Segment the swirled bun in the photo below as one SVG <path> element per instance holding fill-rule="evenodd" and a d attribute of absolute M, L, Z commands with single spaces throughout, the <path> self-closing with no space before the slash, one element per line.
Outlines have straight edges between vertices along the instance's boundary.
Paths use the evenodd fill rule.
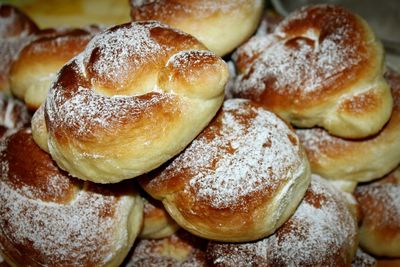
<path fill-rule="evenodd" d="M 321 126 L 330 133 L 341 137 L 354 138 L 362 138 L 377 133 L 389 119 L 393 102 L 389 87 L 383 77 L 384 67 L 384 52 L 381 44 L 365 21 L 356 15 L 339 6 L 325 5 L 316 5 L 302 8 L 288 16 L 277 26 L 272 34 L 256 36 L 239 48 L 234 57 L 239 74 L 233 92 L 235 97 L 248 98 L 260 103 L 286 120 L 299 127 L 309 128 L 315 126 Z"/>
<path fill-rule="evenodd" d="M 11 90 L 13 94 L 24 101 L 30 109 L 36 110 L 44 101 L 47 95 L 51 83 L 55 78 L 57 73 L 65 63 L 78 54 L 83 50 L 94 34 L 88 30 L 80 29 L 69 29 L 67 30 L 60 30 L 51 34 L 45 34 L 41 37 L 26 45 L 21 51 L 12 66 L 10 73 Z"/>
<path fill-rule="evenodd" d="M 247 100 L 232 99 L 225 101 L 222 109 L 205 130 L 178 156 L 168 164 L 148 175 L 140 178 L 139 183 L 151 196 L 162 201 L 169 214 L 183 228 L 196 235 L 213 240 L 237 242 L 255 240 L 269 235 L 289 218 L 301 200 L 309 184 L 310 172 L 306 156 L 294 132 L 278 117 L 262 107 Z"/>
<path fill-rule="evenodd" d="M 148 20 L 157 20 L 188 33 L 196 37 L 207 47 L 218 55 L 222 56 L 227 54 L 249 38 L 256 29 L 261 17 L 264 6 L 264 1 L 258 0 L 193 0 L 189 1 L 183 0 L 130 0 L 132 8 L 131 14 L 133 21 Z"/>
<path fill-rule="evenodd" d="M 0 91 L 9 91 L 9 72 L 12 63 L 22 48 L 34 38 L 34 34 L 38 32 L 39 30 L 36 24 L 27 16 L 18 9 L 10 5 L 0 3 L 0 75 Z"/>
<path fill-rule="evenodd" d="M 360 236 L 360 246 L 366 251 L 374 255 L 400 258 L 400 168 L 387 176 L 383 179 L 369 184 L 358 186 L 355 192 L 355 195 L 363 214 L 363 220 L 359 230 Z"/>
<path fill-rule="evenodd" d="M 140 175 L 157 167 L 184 149 L 207 124 L 213 117 L 221 105 L 224 97 L 224 87 L 228 77 L 228 71 L 225 62 L 207 49 L 193 37 L 156 22 L 138 22 L 116 26 L 96 35 L 89 43 L 84 52 L 64 66 L 50 89 L 44 109 L 44 116 L 48 139 L 48 149 L 53 158 L 61 168 L 78 178 L 100 183 L 113 183 Z"/>
<path fill-rule="evenodd" d="M 0 182 L 0 250 L 4 255 L 7 262 L 13 266 L 119 266 L 129 251 L 140 229 L 142 221 L 143 203 L 133 184 L 124 184 L 113 186 L 101 186 L 71 178 L 57 167 L 49 155 L 44 152 L 34 143 L 29 130 L 23 129 L 5 139 L 0 154 L 1 177 Z"/>
<path fill-rule="evenodd" d="M 273 235 L 255 242 L 236 244 L 209 242 L 207 249 L 207 256 L 213 266 L 238 266 L 238 263 L 244 263 L 248 266 L 331 266 L 350 266 L 357 249 L 357 222 L 341 199 L 340 193 L 325 181 L 317 177 L 313 176 L 311 180 L 311 184 L 307 191 L 303 200 L 292 217 L 279 228 Z"/>
<path fill-rule="evenodd" d="M 143 197 L 144 203 L 144 212 L 143 227 L 140 233 L 139 238 L 146 239 L 158 239 L 167 237 L 171 235 L 177 231 L 180 227 L 176 223 L 169 215 L 160 201 L 154 199 L 147 195 Z"/>
<path fill-rule="evenodd" d="M 205 253 L 207 241 L 194 236 L 189 233 L 182 230 L 179 230 L 178 232 L 168 237 L 162 239 L 154 240 L 143 239 L 138 242 L 133 249 L 133 253 L 126 262 L 126 267 L 150 267 L 169 266 L 173 267 L 184 266 L 204 267 L 208 266 Z"/>
<path fill-rule="evenodd" d="M 300 139 L 307 153 L 311 166 L 312 171 L 328 179 L 339 179 L 351 181 L 368 181 L 379 178 L 385 175 L 395 168 L 400 162 L 400 75 L 392 70 L 388 70 L 384 75 L 391 87 L 394 103 L 393 110 L 389 121 L 379 133 L 371 137 L 359 140 L 352 140 L 336 137 L 324 130 L 319 128 L 297 130 L 296 132 Z"/>

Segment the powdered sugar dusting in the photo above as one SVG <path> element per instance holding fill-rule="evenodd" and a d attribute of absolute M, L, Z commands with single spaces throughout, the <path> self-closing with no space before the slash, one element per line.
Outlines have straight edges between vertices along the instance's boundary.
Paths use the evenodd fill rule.
<path fill-rule="evenodd" d="M 171 172 L 176 174 L 185 170 L 189 169 L 192 175 L 190 181 L 184 190 L 188 192 L 195 192 L 196 200 L 210 202 L 211 207 L 224 208 L 243 205 L 243 198 L 253 193 L 276 189 L 282 181 L 297 175 L 302 163 L 300 156 L 300 149 L 298 142 L 293 145 L 291 138 L 297 139 L 285 123 L 273 114 L 260 107 L 254 106 L 248 101 L 235 99 L 226 101 L 223 106 L 222 112 L 216 122 L 212 123 L 205 132 L 201 135 L 176 159 L 167 167 L 166 172 L 162 173 L 159 179 L 165 179 L 164 174 Z M 207 136 L 216 135 L 212 139 Z"/>
<path fill-rule="evenodd" d="M 346 253 L 355 246 L 356 227 L 356 223 L 335 190 L 319 178 L 314 177 L 304 199 L 294 214 L 276 233 L 269 237 L 252 243 L 236 244 L 223 244 L 209 243 L 212 245 L 207 250 L 214 254 L 212 257 L 214 263 L 223 263 L 233 267 L 237 262 L 245 262 L 250 264 L 266 266 L 327 266 L 348 265 L 352 259 L 343 257 L 337 262 L 339 255 Z"/>
<path fill-rule="evenodd" d="M 0 125 L 4 126 L 8 128 L 20 128 L 30 123 L 30 116 L 28 112 L 27 108 L 23 103 L 18 100 L 0 93 Z"/>
<path fill-rule="evenodd" d="M 31 244 L 41 262 L 51 262 L 56 265 L 64 265 L 77 264 L 82 266 L 88 261 L 103 265 L 106 256 L 110 253 L 114 229 L 118 219 L 109 214 L 119 211 L 119 204 L 115 204 L 116 199 L 111 196 L 106 196 L 99 193 L 84 191 L 79 192 L 75 199 L 66 204 L 48 203 L 26 197 L 30 192 L 23 188 L 24 194 L 16 191 L 3 181 L 0 181 L 0 211 L 2 215 L 0 221 L 2 228 L 1 234 L 6 237 L 17 246 Z"/>
<path fill-rule="evenodd" d="M 351 20 L 345 16 L 338 17 L 335 12 L 327 12 L 326 21 L 321 21 L 321 29 L 308 28 L 302 32 L 298 29 L 293 28 L 292 22 L 302 16 L 311 20 L 305 9 L 296 13 L 286 19 L 277 27 L 272 35 L 256 36 L 257 42 L 257 47 L 264 45 L 264 50 L 257 58 L 238 78 L 236 86 L 237 94 L 242 93 L 246 94 L 250 91 L 257 97 L 261 95 L 264 90 L 273 90 L 279 93 L 284 93 L 304 95 L 317 92 L 329 86 L 334 86 L 338 78 L 365 60 L 366 55 L 361 52 L 359 47 L 365 45 L 361 39 Z M 334 20 L 336 27 L 325 32 L 322 39 L 319 33 L 324 26 L 332 24 Z M 251 41 L 242 47 L 239 53 L 254 49 L 255 43 Z M 320 12 L 325 12 L 322 8 Z M 249 44 L 251 48 L 246 48 Z"/>
<path fill-rule="evenodd" d="M 96 75 L 111 81 L 115 81 L 126 80 L 133 73 L 132 68 L 139 69 L 146 63 L 157 61 L 160 53 L 167 48 L 162 46 L 150 37 L 150 29 L 157 27 L 166 27 L 157 22 L 147 22 L 145 25 L 138 24 L 134 27 L 122 27 L 109 29 L 106 33 L 96 35 L 89 43 L 84 53 L 85 60 L 89 60 L 93 53 L 97 53 L 101 56 L 94 60 L 93 65 L 93 69 Z M 125 88 L 116 88 L 120 90 Z"/>
<path fill-rule="evenodd" d="M 110 129 L 117 128 L 129 119 L 145 116 L 142 111 L 145 110 L 151 110 L 151 106 L 156 106 L 163 102 L 172 102 L 172 96 L 165 94 L 154 94 L 148 98 L 135 98 L 128 96 L 117 96 L 109 97 L 96 94 L 94 91 L 81 87 L 79 87 L 76 93 L 69 99 L 65 99 L 63 94 L 58 94 L 55 90 L 50 92 L 48 98 L 47 113 L 51 120 L 53 127 L 58 127 L 62 126 L 72 128 L 77 137 L 94 135 L 97 132 L 106 131 Z M 57 109 L 52 105 L 58 105 Z"/>
<path fill-rule="evenodd" d="M 157 267 L 161 266 L 178 267 L 196 267 L 209 266 L 206 264 L 204 243 L 201 239 L 191 235 L 182 230 L 166 238 L 155 240 L 144 239 L 140 240 L 134 248 L 134 252 L 125 267 Z"/>
<path fill-rule="evenodd" d="M 381 229 L 388 228 L 390 229 L 394 226 L 400 226 L 400 184 L 382 183 L 384 184 L 376 183 L 370 184 L 357 187 L 355 193 L 358 200 L 365 216 L 364 220 L 366 220 L 374 225 L 377 225 L 377 228 Z"/>

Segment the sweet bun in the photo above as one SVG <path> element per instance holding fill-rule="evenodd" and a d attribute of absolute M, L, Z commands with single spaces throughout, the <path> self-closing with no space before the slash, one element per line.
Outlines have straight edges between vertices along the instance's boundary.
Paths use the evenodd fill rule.
<path fill-rule="evenodd" d="M 389 87 L 383 77 L 384 67 L 384 52 L 381 44 L 365 21 L 356 15 L 339 6 L 325 5 L 316 5 L 302 8 L 288 16 L 277 26 L 272 34 L 255 36 L 238 49 L 234 57 L 239 74 L 235 83 L 234 96 L 253 100 L 260 103 L 286 120 L 299 127 L 309 128 L 315 126 L 321 126 L 334 135 L 350 138 L 362 138 L 377 133 L 389 119 L 392 108 L 392 98 Z"/>
<path fill-rule="evenodd" d="M 41 133 L 48 136 L 47 146 L 50 154 L 60 167 L 72 175 L 81 179 L 101 183 L 113 183 L 140 175 L 157 167 L 181 151 L 208 123 L 216 113 L 223 101 L 225 84 L 228 78 L 228 70 L 225 62 L 202 45 L 194 37 L 156 22 L 139 22 L 115 26 L 95 36 L 83 52 L 63 67 L 49 90 L 44 109 L 45 127 L 48 132 Z"/>
<path fill-rule="evenodd" d="M 173 219 L 169 216 L 161 202 L 150 197 L 147 195 L 143 197 L 144 203 L 144 212 L 143 227 L 139 236 L 140 238 L 145 239 L 158 239 L 167 237 L 171 235 L 177 231 L 179 227 Z"/>
<path fill-rule="evenodd" d="M 207 47 L 218 55 L 222 56 L 227 54 L 249 38 L 256 29 L 262 15 L 264 7 L 264 1 L 256 0 L 193 0 L 189 1 L 183 0 L 130 0 L 132 8 L 131 15 L 133 21 L 148 20 L 157 20 L 188 33 L 196 37 Z"/>
<path fill-rule="evenodd" d="M 374 255 L 400 258 L 400 167 L 383 179 L 369 184 L 362 185 L 357 187 L 355 192 L 355 196 L 359 204 L 363 214 L 363 219 L 359 229 L 360 237 L 360 246 L 366 251 Z"/>
<path fill-rule="evenodd" d="M 9 73 L 11 64 L 20 51 L 34 36 L 39 30 L 36 24 L 28 17 L 18 9 L 10 5 L 0 3 L 0 79 L 0 91 L 9 91 Z"/>
<path fill-rule="evenodd" d="M 296 131 L 307 153 L 311 166 L 312 171 L 328 179 L 337 179 L 360 182 L 373 180 L 381 177 L 388 173 L 400 163 L 400 75 L 392 70 L 388 70 L 384 75 L 391 87 L 394 103 L 393 110 L 389 121 L 379 133 L 373 136 L 359 140 L 352 140 L 336 137 L 324 130 L 319 128 L 307 129 L 300 129 Z"/>
<path fill-rule="evenodd" d="M 205 251 L 207 242 L 180 229 L 178 232 L 168 237 L 156 240 L 140 240 L 133 249 L 133 254 L 127 259 L 125 267 L 148 267 L 171 266 L 171 267 L 178 266 L 194 266 L 196 267 L 207 266 Z"/>
<path fill-rule="evenodd" d="M 21 51 L 12 66 L 10 73 L 11 90 L 13 94 L 24 101 L 30 109 L 36 110 L 44 101 L 46 97 L 51 83 L 55 78 L 57 73 L 65 63 L 82 51 L 94 34 L 88 30 L 80 29 L 63 29 L 51 34 L 43 34 L 44 36 L 40 37 L 26 45 Z"/>
<path fill-rule="evenodd" d="M 295 134 L 282 120 L 262 107 L 247 100 L 232 99 L 226 101 L 218 114 L 203 132 L 178 156 L 161 168 L 139 179 L 141 186 L 153 197 L 162 201 L 169 214 L 183 228 L 196 235 L 213 240 L 237 242 L 255 240 L 269 235 L 289 218 L 301 200 L 309 184 L 310 172 L 307 159 Z"/>
<path fill-rule="evenodd" d="M 42 151 L 34 142 L 29 129 L 22 129 L 4 140 L 1 147 L 0 158 L 1 175 L 0 184 L 0 249 L 9 265 L 17 266 L 119 266 L 129 251 L 140 229 L 142 221 L 143 203 L 133 184 L 122 184 L 108 187 L 85 182 L 71 178 L 57 167 L 48 154 Z"/>
<path fill-rule="evenodd" d="M 292 217 L 286 222 L 271 236 L 254 242 L 236 244 L 209 242 L 207 249 L 207 257 L 213 266 L 238 266 L 238 263 L 246 263 L 246 266 L 329 266 L 350 266 L 357 249 L 357 222 L 341 199 L 340 192 L 320 178 L 313 176 L 311 180 L 311 184 L 307 191 L 303 200 Z"/>

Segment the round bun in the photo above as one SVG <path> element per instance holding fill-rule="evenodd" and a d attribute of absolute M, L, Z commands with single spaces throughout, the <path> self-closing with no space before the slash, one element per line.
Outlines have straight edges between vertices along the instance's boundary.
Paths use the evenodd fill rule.
<path fill-rule="evenodd" d="M 0 3 L 0 79 L 0 91 L 5 91 L 9 90 L 9 73 L 11 64 L 17 56 L 19 52 L 33 37 L 39 30 L 35 23 L 28 17 L 16 8 L 10 5 Z"/>
<path fill-rule="evenodd" d="M 180 230 L 169 237 L 157 240 L 141 240 L 134 246 L 132 254 L 127 261 L 126 267 L 148 267 L 171 266 L 193 266 L 198 267 L 207 266 L 205 251 L 207 241 L 198 238 L 182 230 Z"/>
<path fill-rule="evenodd" d="M 292 217 L 272 235 L 267 238 L 250 243 L 233 244 L 210 242 L 207 248 L 207 255 L 213 266 L 235 266 L 239 263 L 245 263 L 249 266 L 350 266 L 357 249 L 357 223 L 341 198 L 340 192 L 318 177 L 312 176 L 311 184 L 307 191 L 303 200 Z"/>
<path fill-rule="evenodd" d="M 161 202 L 150 197 L 146 195 L 143 199 L 144 201 L 144 214 L 143 227 L 139 236 L 140 238 L 145 239 L 158 239 L 167 237 L 171 235 L 177 231 L 179 227 L 173 219 L 169 216 Z"/>
<path fill-rule="evenodd" d="M 37 109 L 44 101 L 51 83 L 55 78 L 57 73 L 65 63 L 82 51 L 94 34 L 84 29 L 63 29 L 51 34 L 43 34 L 44 36 L 35 40 L 24 47 L 13 64 L 10 73 L 11 92 L 24 101 L 30 109 Z"/>
<path fill-rule="evenodd" d="M 264 1 L 256 0 L 193 0 L 189 1 L 183 0 L 175 0 L 171 1 L 167 0 L 130 0 L 132 8 L 131 14 L 133 21 L 148 20 L 157 20 L 188 33 L 196 37 L 207 47 L 218 55 L 222 56 L 227 54 L 249 38 L 256 29 L 261 17 L 264 6 Z"/>
<path fill-rule="evenodd" d="M 309 128 L 317 125 L 326 129 L 332 134 L 343 137 L 360 138 L 372 135 L 378 132 L 389 119 L 392 108 L 392 99 L 389 87 L 383 77 L 384 53 L 382 46 L 364 20 L 341 7 L 328 5 L 317 5 L 303 8 L 291 14 L 277 26 L 272 34 L 255 36 L 238 50 L 234 57 L 239 74 L 235 84 L 234 96 L 251 99 L 260 103 L 286 120 L 299 127 Z"/>
<path fill-rule="evenodd" d="M 313 172 L 319 174 L 325 178 L 355 181 L 369 181 L 383 176 L 395 168 L 400 162 L 400 75 L 389 69 L 384 75 L 391 87 L 394 100 L 393 110 L 389 121 L 379 133 L 371 137 L 359 140 L 352 140 L 335 137 L 324 130 L 319 128 L 297 130 L 296 132 L 306 150 L 311 166 Z"/>
<path fill-rule="evenodd" d="M 301 200 L 309 184 L 310 172 L 306 156 L 294 132 L 274 114 L 247 100 L 232 99 L 226 101 L 218 114 L 205 130 L 178 156 L 170 163 L 148 175 L 140 178 L 139 182 L 150 195 L 162 201 L 169 214 L 183 228 L 196 235 L 213 240 L 237 242 L 255 240 L 269 235 L 289 218 Z"/>
<path fill-rule="evenodd" d="M 133 184 L 122 184 L 108 187 L 97 185 L 71 178 L 57 167 L 48 154 L 42 151 L 34 142 L 31 136 L 30 130 L 23 129 L 5 139 L 0 154 L 0 164 L 2 172 L 0 183 L 0 250 L 4 255 L 7 262 L 13 266 L 119 266 L 129 251 L 140 229 L 142 221 L 143 204 L 140 196 L 135 190 Z"/>
<path fill-rule="evenodd" d="M 9 96 L 3 93 L 0 93 L 0 139 L 4 138 L 13 133 L 18 129 L 22 128 L 30 124 L 31 116 L 28 111 L 26 106 L 20 101 Z"/>
<path fill-rule="evenodd" d="M 224 93 L 224 86 L 228 78 L 228 70 L 224 61 L 211 52 L 205 50 L 204 46 L 191 36 L 156 22 L 139 22 L 119 25 L 98 34 L 90 41 L 84 52 L 72 60 L 61 69 L 47 96 L 44 112 L 45 123 L 48 137 L 48 150 L 58 165 L 72 175 L 81 179 L 101 183 L 113 183 L 140 175 L 157 167 L 183 150 L 208 123 L 222 104 Z"/>
<path fill-rule="evenodd" d="M 399 168 L 383 179 L 375 182 L 357 187 L 355 194 L 357 200 L 362 211 L 363 217 L 359 232 L 360 236 L 360 246 L 366 251 L 374 255 L 392 257 L 400 257 L 400 168 Z"/>

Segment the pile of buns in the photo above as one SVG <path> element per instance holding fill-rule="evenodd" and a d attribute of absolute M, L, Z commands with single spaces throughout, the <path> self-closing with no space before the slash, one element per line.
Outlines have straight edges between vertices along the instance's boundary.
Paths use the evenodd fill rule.
<path fill-rule="evenodd" d="M 0 266 L 379 266 L 396 266 L 400 260 L 400 74 L 385 67 L 384 49 L 366 21 L 340 6 L 320 5 L 305 7 L 283 18 L 265 11 L 265 3 L 260 0 L 234 0 L 156 1 L 130 0 L 132 22 L 111 27 L 93 26 L 80 28 L 41 29 L 26 15 L 13 6 L 0 5 L 0 87 L 3 92 L 0 104 Z"/>

